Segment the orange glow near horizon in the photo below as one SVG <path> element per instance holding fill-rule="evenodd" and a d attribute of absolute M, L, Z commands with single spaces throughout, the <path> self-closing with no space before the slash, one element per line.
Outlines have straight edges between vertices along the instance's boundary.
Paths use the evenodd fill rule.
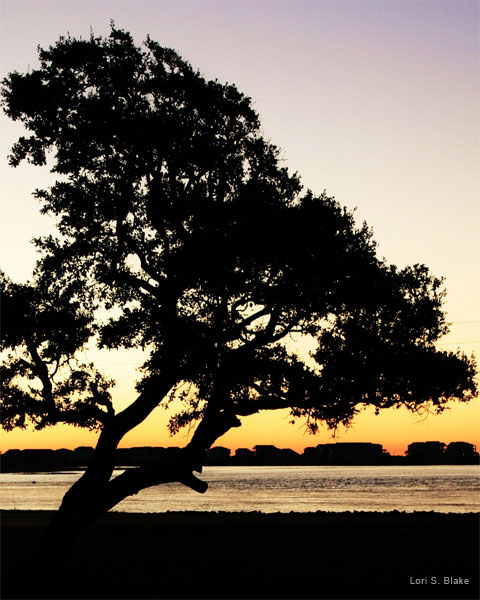
<path fill-rule="evenodd" d="M 292 426 L 288 411 L 265 411 L 242 419 L 242 426 L 231 430 L 216 441 L 215 445 L 228 447 L 233 451 L 240 447 L 251 448 L 257 444 L 272 444 L 280 448 L 291 448 L 300 453 L 307 447 L 323 443 L 346 442 L 365 442 L 380 443 L 391 455 L 403 455 L 411 442 L 436 440 L 448 443 L 455 441 L 466 441 L 480 447 L 480 397 L 467 404 L 452 404 L 452 408 L 439 415 L 429 415 L 424 418 L 409 412 L 405 408 L 384 410 L 377 417 L 370 408 L 359 414 L 350 428 L 339 430 L 334 437 L 333 432 L 321 427 L 316 436 L 306 432 L 303 422 L 299 419 Z M 0 452 L 15 448 L 23 449 L 32 448 L 73 449 L 79 446 L 94 446 L 99 434 L 71 426 L 61 425 L 36 432 L 30 429 L 1 433 Z M 191 433 L 186 428 L 173 437 L 168 434 L 167 428 L 168 412 L 157 408 L 149 418 L 123 438 L 118 447 L 151 446 L 183 446 L 188 443 Z"/>

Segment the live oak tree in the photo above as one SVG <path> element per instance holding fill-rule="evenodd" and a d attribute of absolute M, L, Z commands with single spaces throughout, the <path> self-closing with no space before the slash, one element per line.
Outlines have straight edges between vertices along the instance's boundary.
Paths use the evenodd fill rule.
<path fill-rule="evenodd" d="M 142 48 L 136 47 L 129 33 L 113 27 L 108 37 L 62 38 L 47 50 L 39 49 L 40 67 L 27 73 L 12 72 L 3 82 L 3 108 L 10 118 L 21 121 L 30 135 L 18 139 L 8 160 L 13 167 L 25 160 L 35 165 L 49 164 L 59 180 L 49 189 L 35 191 L 43 212 L 56 216 L 58 234 L 34 240 L 41 256 L 31 281 L 19 285 L 2 274 L 4 350 L 2 424 L 6 430 L 31 424 L 37 429 L 63 423 L 99 429 L 98 443 L 87 470 L 66 494 L 49 532 L 50 543 L 59 545 L 123 499 L 149 486 L 176 481 L 203 493 L 208 485 L 197 477 L 206 449 L 244 417 L 268 409 L 289 409 L 293 419 L 302 418 L 313 433 L 322 421 L 332 428 L 349 422 L 363 406 L 442 410 L 450 399 L 468 401 L 475 393 L 475 363 L 462 354 L 437 351 L 433 343 L 448 330 L 442 308 L 443 284 L 422 265 L 399 269 L 378 258 L 369 228 L 355 225 L 353 215 L 328 196 L 303 190 L 298 177 L 282 166 L 278 149 L 264 138 L 252 102 L 232 85 L 206 80 L 174 52 L 148 38 Z M 167 404 L 180 397 L 183 408 L 169 421 L 172 433 L 187 425 L 195 427 L 189 442 L 175 458 L 135 468 L 113 477 L 116 447 L 125 434 L 144 420 L 159 404 Z M 136 387 L 138 394 L 128 407 L 116 413 L 110 390 L 113 383 L 78 356 L 86 346 L 114 349 L 143 348 L 148 356 Z M 294 352 L 290 338 L 316 340 L 317 350 L 303 358 Z"/>

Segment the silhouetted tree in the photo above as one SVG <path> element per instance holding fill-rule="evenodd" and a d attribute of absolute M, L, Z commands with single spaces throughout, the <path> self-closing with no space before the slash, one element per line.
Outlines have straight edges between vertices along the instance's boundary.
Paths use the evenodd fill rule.
<path fill-rule="evenodd" d="M 400 270 L 379 259 L 368 227 L 356 227 L 352 215 L 332 198 L 303 191 L 298 178 L 281 165 L 278 149 L 262 136 L 259 119 L 249 100 L 232 85 L 206 80 L 174 52 L 147 38 L 143 49 L 135 46 L 129 34 L 112 26 L 110 37 L 62 38 L 47 50 L 39 49 L 40 67 L 26 74 L 12 73 L 3 81 L 3 107 L 8 116 L 23 123 L 31 135 L 20 138 L 11 151 L 10 164 L 16 166 L 24 159 L 36 165 L 50 164 L 59 179 L 50 189 L 35 191 L 44 212 L 57 217 L 58 235 L 34 240 L 41 255 L 31 282 L 19 285 L 2 276 L 5 348 L 11 351 L 4 367 L 3 427 L 10 429 L 32 423 L 37 429 L 63 422 L 101 430 L 93 458 L 84 474 L 67 493 L 50 530 L 50 542 L 59 544 L 129 495 L 149 486 L 176 480 L 202 493 L 208 485 L 197 478 L 205 451 L 244 416 L 266 409 L 290 409 L 293 418 L 302 417 L 314 433 L 319 422 L 348 425 L 359 409 L 372 404 L 376 409 L 401 405 L 415 411 L 429 406 L 441 411 L 449 399 L 469 400 L 475 392 L 473 359 L 436 350 L 433 343 L 448 330 L 442 310 L 442 283 L 420 264 Z M 189 423 L 197 426 L 189 442 L 178 456 L 167 462 L 131 469 L 112 479 L 116 448 L 123 436 L 146 418 L 159 403 L 168 404 L 176 395 L 185 407 L 169 421 L 172 433 Z M 93 367 L 75 358 L 85 345 L 106 348 L 142 348 L 148 352 L 136 398 L 125 410 L 115 413 L 109 390 L 112 384 Z M 289 341 L 292 335 L 318 339 L 318 349 L 309 357 L 296 356 Z"/>

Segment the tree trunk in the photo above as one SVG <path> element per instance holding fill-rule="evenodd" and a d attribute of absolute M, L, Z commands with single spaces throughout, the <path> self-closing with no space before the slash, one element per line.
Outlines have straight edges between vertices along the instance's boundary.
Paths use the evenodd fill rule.
<path fill-rule="evenodd" d="M 81 535 L 103 512 L 99 500 L 99 490 L 91 488 L 89 494 L 85 486 L 82 490 L 72 487 L 65 496 L 59 509 L 34 546 L 33 551 L 27 564 L 28 579 L 22 582 L 26 589 L 26 598 L 69 598 L 73 587 L 72 582 L 76 576 L 72 556 L 77 540 Z"/>
<path fill-rule="evenodd" d="M 214 441 L 229 429 L 240 425 L 239 420 L 232 413 L 220 412 L 206 414 L 197 428 L 190 442 L 175 459 L 152 465 L 128 469 L 117 477 L 110 479 L 115 465 L 115 452 L 117 443 L 115 431 L 104 429 L 99 439 L 92 462 L 79 480 L 68 490 L 63 499 L 60 508 L 40 539 L 32 556 L 32 567 L 30 571 L 35 582 L 35 598 L 61 597 L 57 587 L 64 577 L 66 587 L 71 587 L 68 577 L 68 566 L 74 546 L 80 535 L 96 520 L 127 497 L 151 486 L 177 481 L 201 493 L 206 491 L 208 484 L 197 478 L 192 471 L 201 472 L 204 454 Z"/>
<path fill-rule="evenodd" d="M 77 487 L 75 483 L 65 495 L 57 512 L 39 541 L 42 546 L 42 552 L 46 550 L 53 553 L 61 561 L 69 557 L 71 549 L 82 532 L 105 512 L 102 501 L 103 495 L 102 490 L 85 484 Z"/>

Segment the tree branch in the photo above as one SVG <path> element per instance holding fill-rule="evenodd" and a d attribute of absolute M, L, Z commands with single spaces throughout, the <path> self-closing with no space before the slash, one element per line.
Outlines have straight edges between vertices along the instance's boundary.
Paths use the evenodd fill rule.
<path fill-rule="evenodd" d="M 49 376 L 48 369 L 45 363 L 41 358 L 35 345 L 31 339 L 25 339 L 27 348 L 33 360 L 35 368 L 34 371 L 41 381 L 43 387 L 42 392 L 42 396 L 44 399 L 50 413 L 53 418 L 57 412 L 57 408 L 54 400 L 52 383 Z"/>
<path fill-rule="evenodd" d="M 238 427 L 242 424 L 235 414 L 231 409 L 227 409 L 219 411 L 215 410 L 208 411 L 207 409 L 191 440 L 185 450 L 189 455 L 194 457 L 196 463 L 202 458 L 204 453 L 210 448 L 215 441 L 233 427 Z"/>
<path fill-rule="evenodd" d="M 180 456 L 170 461 L 162 461 L 155 465 L 139 467 L 134 469 L 129 469 L 108 483 L 105 495 L 105 511 L 109 509 L 128 496 L 148 487 L 165 483 L 178 482 L 200 493 L 204 493 L 208 488 L 208 484 L 194 476 L 193 471 L 202 472 L 202 460 L 205 453 L 215 441 L 232 427 L 239 427 L 241 423 L 234 413 L 225 411 L 214 411 L 205 414 L 188 445 L 182 450 Z"/>
<path fill-rule="evenodd" d="M 117 271 L 119 278 L 129 282 L 138 289 L 143 289 L 151 294 L 157 298 L 159 297 L 159 289 L 148 282 L 143 280 L 136 276 L 132 273 L 128 272 L 120 273 Z"/>
<path fill-rule="evenodd" d="M 114 417 L 113 423 L 118 441 L 129 431 L 138 425 L 145 419 L 167 394 L 172 387 L 177 381 L 177 370 L 172 365 L 171 369 L 166 368 L 168 375 L 161 375 L 152 377 L 143 384 L 143 390 L 134 402 Z"/>
<path fill-rule="evenodd" d="M 181 458 L 174 461 L 166 463 L 165 462 L 150 466 L 145 466 L 129 469 L 109 482 L 104 495 L 104 511 L 108 510 L 130 495 L 136 494 L 143 489 L 157 485 L 167 483 L 178 482 L 200 493 L 204 493 L 208 488 L 208 484 L 197 478 L 192 472 L 192 468 Z"/>
<path fill-rule="evenodd" d="M 236 404 L 234 409 L 236 414 L 242 416 L 247 416 L 255 414 L 261 410 L 272 410 L 290 408 L 290 404 L 286 399 L 276 395 L 270 395 L 266 396 L 262 396 L 256 399 L 242 401 Z"/>
<path fill-rule="evenodd" d="M 249 316 L 244 319 L 240 322 L 235 324 L 226 334 L 225 337 L 226 341 L 233 340 L 237 338 L 240 332 L 253 322 L 258 319 L 269 314 L 271 310 L 269 307 L 264 307 L 264 308 Z"/>

